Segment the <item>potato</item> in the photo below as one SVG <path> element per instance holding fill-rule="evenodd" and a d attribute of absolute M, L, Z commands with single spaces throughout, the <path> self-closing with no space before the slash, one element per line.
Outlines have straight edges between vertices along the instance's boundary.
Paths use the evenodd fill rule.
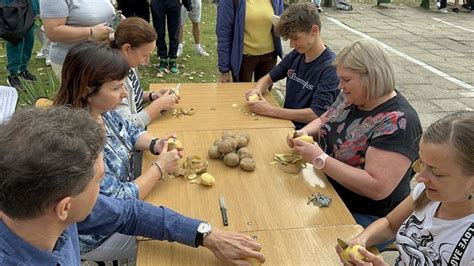
<path fill-rule="evenodd" d="M 244 136 L 238 136 L 236 140 L 237 143 L 236 148 L 239 149 L 239 148 L 246 147 L 248 143 L 247 138 Z"/>
<path fill-rule="evenodd" d="M 215 176 L 214 178 L 211 174 L 207 173 L 203 173 L 203 175 L 202 173 L 200 177 L 201 181 L 201 184 L 208 186 L 212 186 L 215 182 Z"/>
<path fill-rule="evenodd" d="M 314 142 L 313 137 L 308 135 L 302 135 L 302 136 L 295 138 L 295 139 L 307 142 L 311 144 L 315 143 Z"/>
<path fill-rule="evenodd" d="M 356 245 L 348 247 L 342 251 L 341 256 L 344 260 L 349 261 L 350 257 L 349 255 L 352 254 L 357 258 L 361 260 L 363 260 L 365 257 L 357 250 L 361 247 L 363 246 L 357 244 Z"/>
<path fill-rule="evenodd" d="M 240 159 L 249 158 L 253 158 L 253 155 L 248 148 L 244 147 L 240 148 L 237 152 L 237 153 Z"/>
<path fill-rule="evenodd" d="M 247 133 L 242 133 L 241 136 L 245 137 L 247 139 L 247 143 L 248 143 L 250 139 L 250 135 Z"/>
<path fill-rule="evenodd" d="M 249 102 L 254 102 L 260 100 L 260 98 L 258 94 L 253 94 L 249 96 L 248 99 Z"/>
<path fill-rule="evenodd" d="M 218 147 L 215 145 L 214 145 L 208 150 L 208 154 L 209 158 L 213 159 L 217 159 L 221 158 L 222 154 L 218 151 Z"/>
<path fill-rule="evenodd" d="M 223 140 L 227 138 L 232 138 L 233 136 L 233 134 L 229 132 L 226 131 L 222 133 L 222 138 Z"/>
<path fill-rule="evenodd" d="M 168 146 L 168 151 L 170 151 L 176 149 L 180 150 L 183 149 L 183 145 L 182 145 L 181 141 L 175 138 L 170 138 L 167 140 Z"/>
<path fill-rule="evenodd" d="M 213 144 L 213 145 L 218 146 L 219 144 L 222 140 L 223 139 L 216 139 Z"/>
<path fill-rule="evenodd" d="M 262 263 L 258 260 L 252 257 L 248 257 L 244 259 L 245 261 L 249 262 L 251 266 L 260 266 Z"/>
<path fill-rule="evenodd" d="M 240 160 L 238 155 L 236 153 L 232 152 L 227 154 L 223 157 L 225 165 L 232 167 L 239 165 Z"/>
<path fill-rule="evenodd" d="M 245 158 L 241 160 L 239 164 L 241 168 L 242 169 L 246 171 L 254 171 L 256 165 L 254 160 L 250 158 Z"/>
<path fill-rule="evenodd" d="M 226 154 L 234 151 L 234 144 L 236 145 L 231 138 L 226 138 L 228 139 L 225 139 L 221 142 L 219 144 L 217 147 L 218 147 L 218 151 L 222 154 Z"/>

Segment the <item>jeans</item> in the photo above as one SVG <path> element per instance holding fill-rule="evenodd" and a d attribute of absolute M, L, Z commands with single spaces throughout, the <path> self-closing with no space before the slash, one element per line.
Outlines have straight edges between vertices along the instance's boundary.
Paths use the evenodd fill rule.
<path fill-rule="evenodd" d="M 372 215 L 356 213 L 352 213 L 352 215 L 358 224 L 365 228 L 366 228 L 372 223 L 382 217 L 380 217 Z M 376 245 L 377 249 L 382 252 L 383 251 L 387 248 L 388 244 L 389 245 L 396 240 L 394 239 L 392 239 L 390 240 L 380 244 Z"/>
<path fill-rule="evenodd" d="M 16 75 L 22 72 L 27 70 L 28 63 L 31 57 L 34 44 L 35 34 L 34 36 L 35 30 L 36 25 L 33 25 L 23 38 L 18 45 L 14 45 L 9 42 L 6 42 L 7 65 L 6 67 L 10 75 Z"/>
<path fill-rule="evenodd" d="M 163 59 L 167 58 L 176 59 L 179 42 L 178 39 L 180 23 L 181 4 L 179 0 L 152 0 L 150 5 L 152 14 L 153 24 L 158 36 L 156 43 L 157 43 L 157 51 L 158 57 Z M 169 51 L 166 42 L 166 38 L 165 26 L 166 24 L 168 29 L 169 45 Z"/>

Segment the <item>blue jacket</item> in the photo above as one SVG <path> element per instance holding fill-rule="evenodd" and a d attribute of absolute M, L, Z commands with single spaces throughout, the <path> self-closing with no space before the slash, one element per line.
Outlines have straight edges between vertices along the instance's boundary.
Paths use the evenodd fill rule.
<path fill-rule="evenodd" d="M 246 4 L 245 0 L 220 0 L 217 9 L 217 16 L 216 33 L 218 41 L 218 67 L 220 72 L 223 73 L 231 71 L 233 76 L 239 76 L 242 61 L 245 15 Z M 274 14 L 279 16 L 283 11 L 283 0 L 271 0 L 274 11 Z M 279 37 L 273 36 L 276 51 L 278 56 L 282 57 L 282 51 L 281 42 Z M 234 2 L 238 3 L 235 9 L 234 7 Z"/>

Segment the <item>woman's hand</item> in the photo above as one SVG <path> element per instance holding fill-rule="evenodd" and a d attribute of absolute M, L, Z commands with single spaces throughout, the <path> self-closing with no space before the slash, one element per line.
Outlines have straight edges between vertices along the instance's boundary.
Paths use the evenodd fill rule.
<path fill-rule="evenodd" d="M 174 149 L 174 150 L 162 152 L 158 157 L 156 160 L 162 168 L 163 174 L 175 172 L 174 171 L 178 168 L 179 164 L 179 159 L 181 158 L 179 153 L 177 149 Z M 168 149 L 167 148 L 167 144 L 166 142 L 164 148 Z"/>
<path fill-rule="evenodd" d="M 341 254 L 343 250 L 339 245 L 336 245 L 336 251 L 343 265 L 347 265 L 368 266 L 372 265 L 375 266 L 386 266 L 390 264 L 386 263 L 381 255 L 375 255 L 370 252 L 363 247 L 358 248 L 359 253 L 365 257 L 363 261 L 357 258 L 352 254 L 349 255 L 349 260 L 347 260 L 343 259 Z"/>
<path fill-rule="evenodd" d="M 317 143 L 313 144 L 300 140 L 296 139 L 293 140 L 294 145 L 294 149 L 301 155 L 306 162 L 311 163 L 313 162 L 313 159 L 319 156 L 324 152 Z"/>
<path fill-rule="evenodd" d="M 305 135 L 308 135 L 306 131 L 302 130 L 297 130 L 293 133 L 289 133 L 286 140 L 289 147 L 292 148 L 294 147 L 294 138 Z"/>
<path fill-rule="evenodd" d="M 162 110 L 167 111 L 171 109 L 179 102 L 178 97 L 174 94 L 169 94 L 169 90 L 168 88 L 168 93 L 166 93 L 160 96 L 160 97 L 153 101 L 153 104 L 158 105 L 161 112 Z"/>
<path fill-rule="evenodd" d="M 98 41 L 104 41 L 109 40 L 109 33 L 113 32 L 113 29 L 110 27 L 105 24 L 107 23 L 102 23 L 90 27 L 91 33 L 91 38 Z"/>
<path fill-rule="evenodd" d="M 176 132 L 171 134 L 167 135 L 159 139 L 155 144 L 155 145 L 154 149 L 155 153 L 161 153 L 164 151 L 167 151 L 167 147 L 166 146 L 166 150 L 164 150 L 165 145 L 166 145 L 169 138 L 177 138 Z"/>

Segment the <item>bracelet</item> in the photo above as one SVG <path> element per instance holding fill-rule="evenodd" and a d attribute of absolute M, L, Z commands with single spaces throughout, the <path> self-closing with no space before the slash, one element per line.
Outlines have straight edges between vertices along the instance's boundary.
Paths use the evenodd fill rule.
<path fill-rule="evenodd" d="M 158 180 L 164 180 L 163 170 L 159 163 L 157 161 L 153 161 L 152 164 L 153 165 L 157 166 L 158 169 L 160 173 L 160 179 Z"/>
<path fill-rule="evenodd" d="M 155 155 L 159 155 L 161 153 L 159 152 L 155 152 L 154 147 L 157 141 L 159 141 L 159 138 L 155 138 L 151 140 L 149 148 L 150 152 Z"/>
<path fill-rule="evenodd" d="M 153 97 L 152 96 L 153 92 L 150 92 L 148 95 L 150 102 L 153 102 Z"/>
<path fill-rule="evenodd" d="M 93 36 L 93 32 L 92 27 L 89 27 L 90 31 L 90 39 L 91 39 L 95 38 Z"/>

